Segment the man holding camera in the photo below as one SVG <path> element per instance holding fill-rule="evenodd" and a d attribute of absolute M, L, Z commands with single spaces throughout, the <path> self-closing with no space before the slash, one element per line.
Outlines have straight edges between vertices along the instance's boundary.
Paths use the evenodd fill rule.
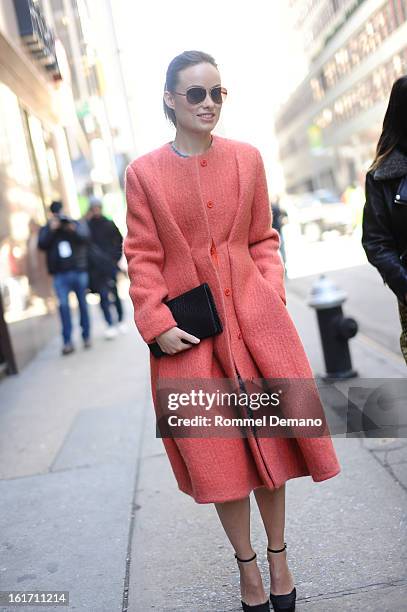
<path fill-rule="evenodd" d="M 87 255 L 87 250 L 90 238 L 89 230 L 87 225 L 64 215 L 62 211 L 63 207 L 62 202 L 54 201 L 50 207 L 51 217 L 45 226 L 39 231 L 38 245 L 39 249 L 46 251 L 48 271 L 53 277 L 54 288 L 59 302 L 59 309 L 62 327 L 63 344 L 62 355 L 68 355 L 75 350 L 71 340 L 72 330 L 72 323 L 69 302 L 69 295 L 73 290 L 77 297 L 80 314 L 80 323 L 82 330 L 82 337 L 85 349 L 90 347 L 90 321 L 86 296 L 88 284 Z"/>

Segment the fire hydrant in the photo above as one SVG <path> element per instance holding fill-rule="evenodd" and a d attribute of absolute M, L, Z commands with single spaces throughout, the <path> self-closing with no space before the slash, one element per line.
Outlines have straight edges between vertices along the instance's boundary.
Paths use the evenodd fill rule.
<path fill-rule="evenodd" d="M 356 335 L 358 330 L 358 323 L 352 318 L 344 317 L 342 310 L 342 304 L 347 300 L 347 294 L 336 286 L 332 281 L 322 274 L 312 287 L 310 300 L 307 304 L 316 310 L 325 363 L 326 373 L 322 379 L 345 379 L 358 376 L 357 371 L 353 370 L 349 348 L 348 340 Z"/>

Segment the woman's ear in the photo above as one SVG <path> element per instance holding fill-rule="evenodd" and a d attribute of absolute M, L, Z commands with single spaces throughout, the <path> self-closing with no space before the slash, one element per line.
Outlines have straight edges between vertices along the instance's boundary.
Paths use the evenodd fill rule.
<path fill-rule="evenodd" d="M 174 110 L 174 97 L 172 93 L 167 90 L 164 90 L 164 98 L 166 105 L 170 108 Z"/>

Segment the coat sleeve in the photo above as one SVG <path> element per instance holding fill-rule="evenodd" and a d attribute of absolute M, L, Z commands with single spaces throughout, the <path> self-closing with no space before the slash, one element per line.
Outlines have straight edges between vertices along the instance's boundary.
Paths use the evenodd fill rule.
<path fill-rule="evenodd" d="M 284 282 L 285 270 L 282 258 L 279 252 L 280 242 L 280 238 L 277 230 L 272 227 L 272 214 L 269 199 L 266 175 L 263 161 L 260 153 L 257 149 L 257 156 L 256 179 L 254 197 L 252 208 L 252 218 L 249 233 L 249 250 L 252 258 L 263 276 L 271 284 L 286 305 L 286 295 Z"/>
<path fill-rule="evenodd" d="M 168 295 L 168 290 L 162 274 L 162 267 L 164 263 L 164 251 L 158 235 L 153 215 L 135 170 L 128 165 L 125 175 L 125 189 L 127 205 L 126 222 L 128 231 L 123 243 L 123 251 L 127 260 L 130 283 L 129 293 L 133 303 L 135 324 L 145 342 L 149 343 L 154 342 L 155 337 L 177 325 L 177 323 L 168 307 L 161 301 Z"/>
<path fill-rule="evenodd" d="M 112 230 L 111 235 L 111 242 L 112 256 L 116 264 L 121 259 L 123 247 L 123 238 L 120 231 L 114 222 L 112 220 L 111 225 Z"/>
<path fill-rule="evenodd" d="M 392 231 L 390 214 L 380 182 L 375 180 L 369 171 L 366 176 L 365 187 L 366 200 L 363 212 L 362 229 L 362 244 L 369 262 L 376 267 L 385 282 L 403 304 L 407 305 L 406 297 L 407 289 L 407 272 L 401 263 Z"/>
<path fill-rule="evenodd" d="M 90 239 L 90 232 L 88 224 L 85 220 L 74 220 L 74 224 L 76 229 L 73 231 L 71 236 L 72 240 L 78 243 L 89 243 Z"/>
<path fill-rule="evenodd" d="M 56 232 L 51 229 L 48 223 L 40 229 L 38 237 L 38 248 L 45 251 L 50 248 L 56 236 Z"/>

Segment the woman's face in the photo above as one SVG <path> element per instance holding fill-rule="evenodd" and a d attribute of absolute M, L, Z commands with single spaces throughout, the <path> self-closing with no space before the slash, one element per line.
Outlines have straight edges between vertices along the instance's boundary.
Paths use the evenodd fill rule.
<path fill-rule="evenodd" d="M 207 91 L 206 99 L 199 103 L 194 105 L 189 103 L 185 96 L 170 93 L 166 91 L 164 94 L 166 104 L 175 111 L 177 122 L 177 128 L 197 133 L 204 133 L 211 132 L 216 125 L 219 119 L 222 105 L 214 103 Z M 209 90 L 213 87 L 221 85 L 221 80 L 219 72 L 212 64 L 204 62 L 184 69 L 178 73 L 178 82 L 175 88 L 175 92 L 186 93 L 187 88 L 194 86 L 201 86 Z M 209 121 L 199 116 L 205 113 L 212 113 L 213 117 Z"/>

